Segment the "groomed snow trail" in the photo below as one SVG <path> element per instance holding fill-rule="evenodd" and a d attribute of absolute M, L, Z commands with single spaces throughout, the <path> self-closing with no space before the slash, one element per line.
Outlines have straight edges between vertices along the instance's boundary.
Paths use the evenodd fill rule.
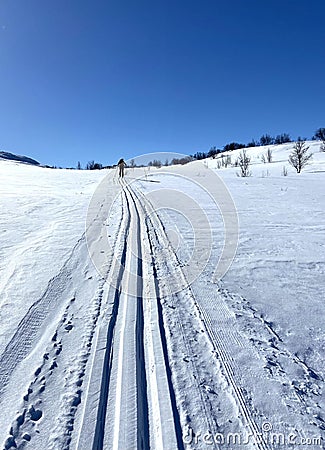
<path fill-rule="evenodd" d="M 319 376 L 305 361 L 287 350 L 277 328 L 248 304 L 244 298 L 235 296 L 211 282 L 209 264 L 196 281 L 189 282 L 190 271 L 186 270 L 187 255 L 192 251 L 191 240 L 182 221 L 172 214 L 169 218 L 154 200 L 160 197 L 146 195 L 153 185 L 166 200 L 166 188 L 173 187 L 174 178 L 149 179 L 143 176 L 143 171 L 135 169 L 134 174 L 139 176 L 118 182 L 111 171 L 98 185 L 89 206 L 85 233 L 75 233 L 67 251 L 44 288 L 34 296 L 21 296 L 29 304 L 20 314 L 0 353 L 0 378 L 1 442 L 4 449 L 25 448 L 57 450 L 112 449 L 203 450 L 210 447 L 216 450 L 276 450 L 293 447 L 262 440 L 268 434 L 265 426 L 280 423 L 299 437 L 309 437 L 309 428 L 304 429 L 296 419 L 306 424 L 318 405 L 312 411 L 307 401 L 305 409 L 300 408 L 298 394 L 289 398 L 280 396 L 280 383 L 289 385 L 290 373 L 264 379 L 269 372 L 265 362 L 238 326 L 240 320 L 249 321 L 239 313 L 247 312 L 266 329 L 267 356 L 276 351 L 289 357 L 307 380 L 307 374 L 314 379 Z M 178 252 L 170 232 L 177 226 L 184 245 Z M 202 203 L 206 210 L 212 209 L 203 198 Z M 315 416 L 315 423 L 323 421 L 321 416 Z M 177 177 L 176 188 L 180 189 L 180 181 Z"/>
<path fill-rule="evenodd" d="M 76 448 L 84 448 L 91 436 L 93 450 L 106 449 L 183 449 L 180 424 L 171 379 L 164 334 L 160 321 L 153 268 L 151 264 L 149 240 L 145 230 L 144 217 L 137 198 L 129 185 L 121 181 L 123 192 L 123 217 L 119 235 L 119 242 L 124 241 L 123 249 L 113 265 L 108 279 L 109 283 L 108 298 L 114 298 L 113 306 L 106 323 L 98 333 L 95 360 L 90 378 L 87 400 L 83 414 L 84 419 Z"/>
<path fill-rule="evenodd" d="M 135 185 L 133 188 L 144 214 L 147 218 L 147 230 L 151 245 L 159 248 L 158 252 L 153 250 L 153 266 L 169 275 L 169 282 L 161 288 L 163 297 L 172 303 L 177 324 L 179 328 L 178 337 L 182 336 L 186 352 L 190 360 L 195 360 L 197 350 L 204 351 L 204 347 L 194 346 L 189 332 L 186 328 L 186 318 L 194 314 L 198 317 L 198 322 L 205 332 L 204 338 L 212 347 L 211 353 L 218 356 L 218 364 L 213 358 L 209 370 L 213 372 L 220 370 L 227 384 L 230 400 L 235 401 L 240 423 L 234 434 L 242 432 L 242 436 L 249 436 L 244 448 L 252 448 L 260 450 L 267 450 L 271 448 L 262 437 L 262 431 L 256 422 L 243 394 L 242 387 L 237 383 L 232 366 L 235 362 L 229 353 L 226 341 L 221 330 L 218 334 L 211 324 L 211 318 L 201 309 L 189 284 L 186 279 L 176 255 L 169 241 L 162 222 L 154 207 Z M 218 426 L 212 411 L 214 407 L 212 402 L 200 392 L 202 387 L 216 395 L 209 385 L 202 382 L 197 386 L 192 387 L 192 396 L 195 400 L 199 400 L 201 410 L 199 414 L 202 433 L 207 432 L 210 436 L 213 434 L 218 435 L 221 430 Z M 191 369 L 195 380 L 205 380 L 198 362 L 194 362 Z M 228 442 L 223 442 L 221 446 L 212 440 L 204 442 L 202 448 L 227 448 Z M 194 439 L 190 444 L 194 444 L 194 448 L 201 448 L 200 441 Z M 186 441 L 186 424 L 183 422 L 183 440 Z M 189 409 L 188 413 L 194 412 L 196 408 L 193 402 Z M 236 339 L 236 345 L 242 348 L 242 342 Z M 229 399 L 224 399 L 223 407 L 227 407 Z M 178 398 L 178 406 L 181 410 L 182 399 Z M 162 248 L 164 253 L 158 256 Z M 213 376 L 217 382 L 216 372 Z M 173 335 L 178 335 L 174 330 Z M 207 424 L 205 429 L 203 423 Z"/>
<path fill-rule="evenodd" d="M 223 350 L 223 345 L 219 338 L 212 336 L 208 321 L 203 316 L 165 232 L 163 224 L 152 205 L 133 183 L 122 182 L 122 221 L 116 243 L 119 248 L 107 279 L 108 288 L 106 304 L 113 302 L 98 331 L 93 359 L 92 371 L 83 408 L 81 429 L 76 444 L 77 450 L 90 445 L 93 450 L 110 449 L 163 449 L 206 448 L 206 443 L 198 441 L 186 442 L 188 426 L 216 435 L 221 431 L 214 412 L 224 407 L 229 412 L 232 406 L 238 419 L 233 428 L 252 438 L 246 445 L 246 449 L 268 450 L 268 446 L 259 438 L 260 432 L 241 391 L 233 376 L 231 362 Z M 206 351 L 210 352 L 212 357 L 209 367 L 202 366 L 197 355 Z M 208 379 L 212 380 L 218 388 L 217 394 L 209 385 Z M 209 441 L 209 448 L 220 449 L 218 443 Z M 170 321 L 167 310 L 172 311 L 174 321 Z M 193 339 L 193 333 L 200 336 Z M 180 359 L 181 354 L 188 355 Z"/>

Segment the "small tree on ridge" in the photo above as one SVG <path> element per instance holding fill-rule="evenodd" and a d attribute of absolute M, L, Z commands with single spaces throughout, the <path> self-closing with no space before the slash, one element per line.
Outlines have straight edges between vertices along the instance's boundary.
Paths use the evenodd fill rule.
<path fill-rule="evenodd" d="M 240 169 L 240 174 L 238 174 L 242 177 L 247 177 L 251 175 L 249 168 L 251 159 L 248 156 L 245 149 L 239 154 L 238 161 L 238 165 Z"/>
<path fill-rule="evenodd" d="M 309 161 L 312 157 L 311 153 L 308 154 L 309 146 L 305 146 L 305 141 L 301 140 L 296 142 L 291 154 L 289 156 L 289 163 L 296 169 L 297 173 L 301 173 L 301 171 L 307 164 L 308 166 Z"/>

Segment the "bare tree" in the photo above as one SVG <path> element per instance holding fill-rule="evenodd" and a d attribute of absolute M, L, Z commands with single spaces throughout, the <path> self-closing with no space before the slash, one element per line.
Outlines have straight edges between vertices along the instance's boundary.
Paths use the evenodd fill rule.
<path fill-rule="evenodd" d="M 283 176 L 287 176 L 288 175 L 288 171 L 286 167 L 287 166 L 283 166 L 282 173 Z"/>
<path fill-rule="evenodd" d="M 297 173 L 301 173 L 301 171 L 307 164 L 308 166 L 309 161 L 312 157 L 312 153 L 307 153 L 310 147 L 305 145 L 305 141 L 301 140 L 300 140 L 296 142 L 291 154 L 289 156 L 289 163 L 296 169 Z"/>
<path fill-rule="evenodd" d="M 133 170 L 136 166 L 136 164 L 134 159 L 131 159 L 130 162 L 130 166 Z"/>
<path fill-rule="evenodd" d="M 266 159 L 268 163 L 272 163 L 273 157 L 273 153 L 271 149 L 269 147 L 266 153 Z"/>
<path fill-rule="evenodd" d="M 231 156 L 229 155 L 226 156 L 224 155 L 223 154 L 221 158 L 222 166 L 226 168 L 230 165 L 231 165 Z"/>
<path fill-rule="evenodd" d="M 245 149 L 239 155 L 238 160 L 238 164 L 240 168 L 240 174 L 238 174 L 242 177 L 247 177 L 251 175 L 249 168 L 251 159 L 248 156 Z"/>
<path fill-rule="evenodd" d="M 272 163 L 273 157 L 273 153 L 271 149 L 269 147 L 265 154 L 262 154 L 261 159 L 262 162 L 264 163 L 268 162 L 266 163 Z"/>
<path fill-rule="evenodd" d="M 320 150 L 321 152 L 325 152 L 325 140 L 323 140 L 321 146 L 320 145 Z"/>

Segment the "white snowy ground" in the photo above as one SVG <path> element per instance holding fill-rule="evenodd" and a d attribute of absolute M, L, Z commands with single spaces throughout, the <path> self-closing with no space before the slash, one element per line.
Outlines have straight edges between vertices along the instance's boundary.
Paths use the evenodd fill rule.
<path fill-rule="evenodd" d="M 308 142 L 313 156 L 312 162 L 299 175 L 288 163 L 288 156 L 293 147 L 293 143 L 272 147 L 273 163 L 261 163 L 261 157 L 269 147 L 248 149 L 247 153 L 251 160 L 251 176 L 247 178 L 238 177 L 239 169 L 230 167 L 217 170 L 218 159 L 192 163 L 168 175 L 164 174 L 165 169 L 151 171 L 150 177 L 161 184 L 142 182 L 141 187 L 148 195 L 158 189 L 174 189 L 176 195 L 186 192 L 208 214 L 213 235 L 212 251 L 209 263 L 192 285 L 192 291 L 207 325 L 220 349 L 221 369 L 229 357 L 234 382 L 244 393 L 243 397 L 261 432 L 272 430 L 279 436 L 268 437 L 280 442 L 277 448 L 300 448 L 303 444 L 316 449 L 325 437 L 325 399 L 323 391 L 325 375 L 325 317 L 324 302 L 325 280 L 325 153 L 320 151 L 319 142 Z M 214 271 L 221 253 L 223 241 L 223 223 L 216 213 L 212 203 L 202 192 L 208 185 L 211 193 L 214 189 L 207 180 L 210 176 L 207 167 L 215 171 L 230 191 L 238 213 L 239 223 L 239 238 L 236 256 L 229 270 L 217 285 L 212 284 Z M 164 205 L 160 213 L 171 240 L 175 245 L 180 262 L 190 273 L 193 267 L 194 232 L 183 216 L 187 214 L 185 205 L 176 212 Z M 223 398 L 218 405 L 211 402 L 215 420 L 224 436 L 241 431 L 234 418 L 244 413 L 237 407 L 230 412 Z M 207 384 L 218 394 L 220 383 L 213 371 Z M 193 432 L 205 433 L 209 430 L 192 423 Z M 233 163 L 241 151 L 229 152 Z M 204 355 L 200 355 L 201 366 L 209 366 Z M 288 176 L 283 176 L 283 165 L 288 170 Z M 210 246 L 208 229 L 206 246 Z M 201 191 L 195 183 L 204 186 Z M 229 374 L 225 372 L 225 378 L 229 380 Z"/>
<path fill-rule="evenodd" d="M 145 259 L 152 258 L 161 287 L 162 310 L 173 388 L 184 440 L 184 448 L 259 449 L 323 448 L 325 433 L 325 401 L 323 391 L 325 375 L 325 316 L 324 312 L 325 230 L 325 153 L 319 152 L 319 142 L 310 142 L 313 162 L 298 176 L 286 161 L 293 144 L 272 147 L 274 163 L 262 164 L 260 157 L 268 148 L 249 149 L 248 153 L 252 158 L 252 176 L 248 178 L 237 177 L 238 168 L 217 169 L 217 160 L 195 162 L 181 168 L 152 169 L 146 177 L 141 169 L 129 170 L 126 178 L 133 190 L 114 204 L 114 215 L 106 223 L 111 240 L 123 238 L 123 226 L 127 227 L 126 204 L 134 201 L 131 223 L 139 212 L 137 228 L 144 227 L 144 215 L 138 211 L 147 197 L 158 209 L 158 215 L 177 254 L 175 259 L 157 223 L 147 224 L 151 251 L 144 245 Z M 4 161 L 0 161 L 0 367 L 0 440 L 3 448 L 64 449 L 93 447 L 92 428 L 96 422 L 97 406 L 93 378 L 101 379 L 100 359 L 101 333 L 113 315 L 105 274 L 98 274 L 89 257 L 85 234 L 85 221 L 90 199 L 107 172 L 52 170 Z M 235 259 L 221 281 L 214 283 L 214 272 L 223 247 L 224 230 L 222 217 L 207 193 L 219 188 L 214 178 L 218 174 L 232 195 L 239 219 L 239 243 Z M 117 186 L 113 177 L 102 190 L 102 195 L 114 196 Z M 243 442 L 247 435 L 254 434 L 256 439 L 261 431 L 266 443 Z M 231 445 L 222 440 L 237 432 L 242 442 Z M 277 446 L 269 442 L 267 433 L 272 428 L 280 440 Z M 145 348 L 145 356 L 150 359 L 158 347 L 153 344 L 153 353 Z M 150 442 L 157 437 L 150 422 Z M 230 221 L 231 232 L 235 237 L 236 223 Z M 284 164 L 288 167 L 288 177 L 281 175 Z M 108 403 L 108 417 L 115 416 Z M 162 416 L 170 408 L 162 404 Z M 128 448 L 140 448 L 135 441 Z M 189 278 L 192 282 L 190 289 L 185 284 Z M 106 255 L 109 268 L 111 255 Z M 237 151 L 230 155 L 235 160 Z"/>
<path fill-rule="evenodd" d="M 25 442 L 29 442 L 31 436 L 40 436 L 40 440 L 32 443 L 33 448 L 47 448 L 51 431 L 54 439 L 66 426 L 61 418 L 71 406 L 73 391 L 69 386 L 82 372 L 83 368 L 78 347 L 88 345 L 92 316 L 96 316 L 96 304 L 99 298 L 97 274 L 88 256 L 88 250 L 82 238 L 85 230 L 85 218 L 90 198 L 104 174 L 100 172 L 54 170 L 0 160 L 0 199 L 1 205 L 0 228 L 0 377 L 1 381 L 0 432 L 2 448 L 12 426 L 17 428 L 19 423 L 27 425 L 24 429 Z M 90 316 L 86 323 L 87 329 L 81 328 L 73 337 L 73 341 L 66 341 L 65 360 L 53 384 L 50 376 L 55 370 L 56 360 L 62 349 L 62 339 L 59 333 L 68 335 L 73 326 L 78 329 L 78 309 L 83 317 L 86 313 Z M 45 390 L 45 383 L 47 388 L 42 407 L 48 414 L 42 414 L 44 434 L 37 432 L 38 415 L 34 415 L 37 421 L 29 421 L 29 427 L 25 419 L 24 404 L 28 404 L 38 412 L 39 393 Z M 81 299 L 78 307 L 74 306 L 77 290 Z M 24 418 L 15 422 L 15 416 Z M 63 373 L 69 369 L 70 375 Z"/>
<path fill-rule="evenodd" d="M 0 279 L 1 301 L 0 319 L 1 323 L 0 340 L 0 349 L 1 353 L 15 329 L 23 314 L 46 288 L 48 283 L 58 272 L 73 247 L 84 231 L 85 227 L 85 217 L 90 197 L 98 183 L 105 174 L 97 172 L 91 173 L 86 171 L 82 172 L 63 170 L 54 170 L 0 160 L 0 190 L 1 206 L 0 227 L 1 231 L 0 262 Z"/>

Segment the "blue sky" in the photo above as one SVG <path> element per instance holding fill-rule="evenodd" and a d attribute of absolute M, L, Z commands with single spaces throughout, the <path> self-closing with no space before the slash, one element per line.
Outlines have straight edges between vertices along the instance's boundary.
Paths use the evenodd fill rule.
<path fill-rule="evenodd" d="M 188 154 L 209 150 L 211 146 L 222 147 L 233 140 L 245 143 L 266 133 L 273 135 L 288 132 L 294 140 L 297 136 L 311 137 L 317 128 L 325 126 L 325 0 L 204 0 L 200 1 L 158 0 L 0 0 L 0 149 L 33 157 L 44 163 L 62 166 L 75 166 L 79 159 L 83 165 L 93 159 L 104 164 L 116 163 L 120 156 L 128 158 L 149 152 L 178 152 Z"/>

